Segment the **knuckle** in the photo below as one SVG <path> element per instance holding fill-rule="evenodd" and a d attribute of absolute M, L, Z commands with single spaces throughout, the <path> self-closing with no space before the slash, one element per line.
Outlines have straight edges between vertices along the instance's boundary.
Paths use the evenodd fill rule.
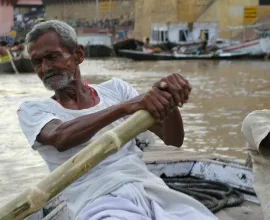
<path fill-rule="evenodd" d="M 177 88 L 177 92 L 182 93 L 183 92 L 183 88 L 182 87 L 178 87 L 180 88 Z"/>
<path fill-rule="evenodd" d="M 164 105 L 167 109 L 170 105 L 170 102 L 166 100 L 164 103 Z"/>
<path fill-rule="evenodd" d="M 150 92 L 148 92 L 144 97 L 145 100 L 149 99 L 151 96 Z"/>

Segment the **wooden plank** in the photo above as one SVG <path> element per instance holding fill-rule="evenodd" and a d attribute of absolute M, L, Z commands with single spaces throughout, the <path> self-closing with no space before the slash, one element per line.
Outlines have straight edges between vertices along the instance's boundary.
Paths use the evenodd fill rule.
<path fill-rule="evenodd" d="M 151 163 L 164 163 L 166 162 L 171 163 L 175 162 L 194 161 L 215 160 L 220 159 L 226 159 L 221 157 L 212 155 L 195 152 L 186 151 L 175 147 L 163 145 L 162 144 L 158 144 L 156 145 L 151 145 L 145 148 L 145 150 L 143 153 L 143 159 L 147 164 Z"/>

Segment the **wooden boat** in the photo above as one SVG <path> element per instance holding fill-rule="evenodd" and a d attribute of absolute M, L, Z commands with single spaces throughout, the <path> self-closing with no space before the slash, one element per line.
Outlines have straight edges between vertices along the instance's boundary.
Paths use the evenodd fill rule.
<path fill-rule="evenodd" d="M 117 52 L 121 55 L 120 56 L 139 61 L 154 60 L 217 60 L 230 59 L 228 60 L 235 59 L 240 59 L 247 56 L 249 54 L 245 52 L 237 52 L 227 53 L 213 54 L 215 53 L 198 55 L 186 54 L 180 54 L 176 55 L 169 53 L 145 53 L 141 51 L 124 50 L 120 50 Z"/>
<path fill-rule="evenodd" d="M 116 55 L 119 56 L 121 55 L 117 53 L 119 52 L 117 51 L 122 50 L 135 50 L 139 48 L 137 47 L 142 47 L 144 44 L 145 43 L 139 40 L 133 39 L 125 39 L 123 40 L 117 41 L 117 42 L 113 44 L 113 47 Z"/>
<path fill-rule="evenodd" d="M 109 57 L 113 55 L 113 48 L 106 45 L 88 45 L 86 46 L 85 47 L 85 57 L 91 58 L 94 57 L 92 58 L 101 57 Z"/>
<path fill-rule="evenodd" d="M 153 145 L 146 148 L 144 152 L 144 160 L 146 163 L 149 170 L 155 174 L 164 178 L 177 177 L 185 178 L 186 177 L 193 177 L 200 178 L 207 181 L 215 181 L 226 184 L 231 187 L 240 191 L 245 201 L 239 206 L 230 208 L 226 208 L 216 213 L 216 214 L 219 219 L 240 220 L 259 220 L 263 219 L 262 211 L 252 185 L 253 174 L 251 170 L 242 163 L 211 155 L 206 155 L 184 151 L 174 147 L 158 145 Z M 66 204 L 62 196 L 60 195 L 53 199 L 41 210 L 28 217 L 27 220 L 71 220 Z"/>
<path fill-rule="evenodd" d="M 20 57 L 22 58 L 14 58 L 13 60 L 16 67 L 19 73 L 29 73 L 34 72 L 34 68 L 30 59 L 28 58 Z M 8 61 L 0 62 L 0 73 L 15 73 L 15 72 L 9 59 Z"/>

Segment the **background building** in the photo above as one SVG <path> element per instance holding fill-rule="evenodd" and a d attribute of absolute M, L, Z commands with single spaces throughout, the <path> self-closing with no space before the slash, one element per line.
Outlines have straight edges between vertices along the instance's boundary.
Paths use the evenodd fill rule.
<path fill-rule="evenodd" d="M 241 26 L 250 24 L 262 17 L 270 14 L 270 0 L 165 0 L 167 1 L 159 0 L 134 0 L 135 27 L 134 36 L 140 39 L 144 39 L 151 36 L 151 25 L 157 23 L 168 23 L 173 24 L 185 22 L 190 23 L 197 22 L 209 23 L 217 22 L 219 29 L 219 37 L 226 38 L 231 37 L 231 33 L 227 31 L 229 26 Z"/>
<path fill-rule="evenodd" d="M 75 26 L 77 21 L 79 23 L 87 21 L 87 22 L 91 23 L 95 21 L 100 21 L 114 19 L 119 19 L 123 21 L 126 20 L 133 20 L 134 5 L 133 0 L 97 0 L 99 1 L 93 0 L 63 0 L 59 1 L 55 0 L 44 0 L 45 5 L 46 9 L 46 20 L 57 19 L 65 21 L 74 25 Z"/>
<path fill-rule="evenodd" d="M 29 27 L 34 23 L 37 18 L 44 17 L 45 10 L 43 6 L 43 4 L 41 0 L 1 0 L 0 3 L 0 35 L 3 35 L 15 28 L 17 32 L 24 31 L 29 25 Z"/>

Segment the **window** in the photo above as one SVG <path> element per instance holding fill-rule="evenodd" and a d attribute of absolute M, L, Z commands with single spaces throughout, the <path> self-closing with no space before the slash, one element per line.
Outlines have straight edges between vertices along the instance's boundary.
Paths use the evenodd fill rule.
<path fill-rule="evenodd" d="M 270 0 L 259 0 L 259 5 L 270 5 Z"/>
<path fill-rule="evenodd" d="M 159 31 L 152 31 L 152 40 L 154 41 L 158 41 L 159 39 Z"/>
<path fill-rule="evenodd" d="M 154 41 L 161 42 L 165 42 L 167 40 L 168 36 L 168 31 L 157 31 L 153 30 L 152 33 L 152 40 Z"/>
<path fill-rule="evenodd" d="M 187 41 L 188 31 L 189 30 L 179 30 L 179 42 L 184 41 L 184 42 Z"/>

